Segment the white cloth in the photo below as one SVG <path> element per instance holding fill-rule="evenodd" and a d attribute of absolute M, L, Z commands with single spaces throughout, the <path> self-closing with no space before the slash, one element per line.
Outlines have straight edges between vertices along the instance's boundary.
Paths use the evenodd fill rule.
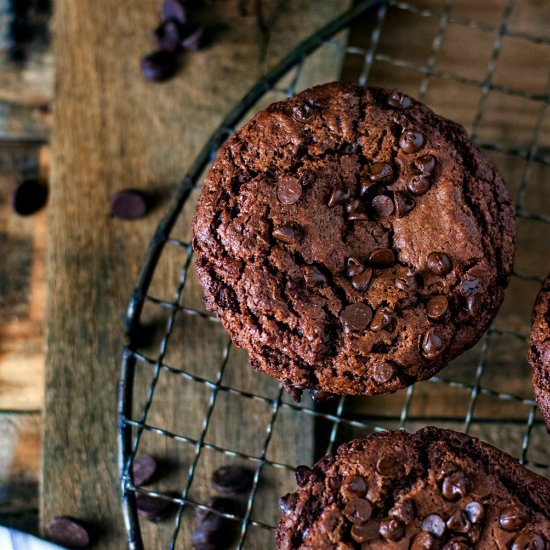
<path fill-rule="evenodd" d="M 63 550 L 62 547 L 53 544 L 39 539 L 33 536 L 15 530 L 0 526 L 0 550 Z"/>

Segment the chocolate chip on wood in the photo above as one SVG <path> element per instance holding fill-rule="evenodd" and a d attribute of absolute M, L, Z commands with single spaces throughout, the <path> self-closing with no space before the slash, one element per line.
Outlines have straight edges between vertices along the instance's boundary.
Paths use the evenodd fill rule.
<path fill-rule="evenodd" d="M 50 540 L 68 547 L 75 548 L 85 548 L 89 546 L 91 538 L 87 527 L 80 521 L 67 516 L 58 516 L 53 518 L 47 529 L 47 533 Z"/>

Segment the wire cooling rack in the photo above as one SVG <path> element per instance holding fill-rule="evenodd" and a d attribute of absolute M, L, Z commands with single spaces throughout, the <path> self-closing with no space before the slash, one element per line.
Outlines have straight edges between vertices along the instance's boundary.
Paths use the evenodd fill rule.
<path fill-rule="evenodd" d="M 530 372 L 525 360 L 531 307 L 542 276 L 550 268 L 545 237 L 550 221 L 550 119 L 547 115 L 550 93 L 549 67 L 550 35 L 536 34 L 521 26 L 526 0 L 494 0 L 477 21 L 470 18 L 451 0 L 419 3 L 365 0 L 306 40 L 254 86 L 216 130 L 177 189 L 167 214 L 155 232 L 128 309 L 126 327 L 131 343 L 124 348 L 119 400 L 119 433 L 122 500 L 130 548 L 147 548 L 147 541 L 155 540 L 155 548 L 191 548 L 190 535 L 193 513 L 197 508 L 209 510 L 208 468 L 231 461 L 248 464 L 255 472 L 253 484 L 239 514 L 221 514 L 234 521 L 238 529 L 237 548 L 272 548 L 272 530 L 277 520 L 276 498 L 293 488 L 292 473 L 298 462 L 312 462 L 348 438 L 390 428 L 414 429 L 427 424 L 449 427 L 481 437 L 516 456 L 521 463 L 543 475 L 550 476 L 550 444 L 544 425 L 537 413 L 529 385 Z M 203 310 L 186 292 L 194 283 L 189 228 L 178 237 L 178 225 L 199 191 L 201 178 L 219 148 L 260 102 L 292 96 L 300 87 L 301 79 L 317 49 L 337 49 L 344 57 L 344 72 L 360 83 L 400 88 L 431 105 L 437 111 L 464 124 L 473 138 L 500 167 L 515 199 L 520 234 L 515 269 L 502 310 L 481 341 L 430 381 L 418 383 L 391 396 L 371 398 L 340 398 L 335 402 L 318 406 L 306 397 L 300 405 L 289 401 L 275 382 L 259 382 L 261 375 L 251 374 L 244 385 L 237 369 L 245 369 L 217 319 Z M 171 481 L 135 488 L 131 475 L 134 456 L 142 452 L 173 457 Z M 175 519 L 156 525 L 139 520 L 134 496 L 141 493 L 173 502 Z M 155 290 L 155 277 L 166 254 L 175 255 L 179 269 L 172 288 L 161 298 Z M 182 407 L 189 400 L 193 410 L 180 412 L 176 423 L 167 421 L 162 406 L 165 392 L 179 392 Z M 225 439 L 211 425 L 230 425 L 227 401 L 235 399 L 238 444 Z M 395 28 L 413 31 L 410 47 L 400 52 L 392 38 Z M 532 75 L 528 63 L 522 68 L 525 78 L 510 80 L 507 75 L 533 56 L 538 62 Z M 186 344 L 179 331 L 193 325 L 202 329 Z M 347 29 L 349 46 L 332 37 Z M 276 447 L 284 444 L 299 451 L 281 454 Z M 217 352 L 204 355 L 204 347 L 220 346 Z M 198 427 L 190 419 L 200 417 Z"/>

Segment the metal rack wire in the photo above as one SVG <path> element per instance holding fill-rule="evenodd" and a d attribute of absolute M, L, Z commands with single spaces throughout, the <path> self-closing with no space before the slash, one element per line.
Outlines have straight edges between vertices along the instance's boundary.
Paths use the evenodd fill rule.
<path fill-rule="evenodd" d="M 172 501 L 178 507 L 167 548 L 190 547 L 189 541 L 182 541 L 181 530 L 185 509 L 192 508 L 211 509 L 208 504 L 193 497 L 192 490 L 201 453 L 210 452 L 247 461 L 254 470 L 254 480 L 241 515 L 222 514 L 240 524 L 237 548 L 254 547 L 247 544 L 250 528 L 270 531 L 275 525 L 254 517 L 254 504 L 265 466 L 283 472 L 292 472 L 296 465 L 271 458 L 268 453 L 278 415 L 290 410 L 316 423 L 323 422 L 325 427 L 316 442 L 315 459 L 351 435 L 392 428 L 411 428 L 427 424 L 452 425 L 467 433 L 485 422 L 500 424 L 509 434 L 509 442 L 520 462 L 546 475 L 550 475 L 550 452 L 544 443 L 536 456 L 532 457 L 533 431 L 543 429 L 532 398 L 501 391 L 484 383 L 489 354 L 498 346 L 523 346 L 524 354 L 527 347 L 525 331 L 492 326 L 467 358 L 473 365 L 470 377 L 448 375 L 451 367 L 422 385 L 422 391 L 429 397 L 444 388 L 455 388 L 468 395 L 465 414 L 441 417 L 412 414 L 419 383 L 404 390 L 402 408 L 392 417 L 358 412 L 353 399 L 342 397 L 335 404 L 317 407 L 309 403 L 296 404 L 285 399 L 281 388 L 269 396 L 233 386 L 224 382 L 228 369 L 234 368 L 229 359 L 232 346 L 227 339 L 220 356 L 220 363 L 210 377 L 170 363 L 167 359 L 176 320 L 180 316 L 219 323 L 218 319 L 185 302 L 185 292 L 192 265 L 192 244 L 172 235 L 174 226 L 194 190 L 199 189 L 200 175 L 213 159 L 219 147 L 243 120 L 244 115 L 266 94 L 277 92 L 282 99 L 295 93 L 308 58 L 319 48 L 336 48 L 349 58 L 361 59 L 358 84 L 371 83 L 373 65 L 378 62 L 413 72 L 421 77 L 417 97 L 425 101 L 433 78 L 475 87 L 480 95 L 472 117 L 471 135 L 484 150 L 523 161 L 523 169 L 517 191 L 516 212 L 519 219 L 550 224 L 550 212 L 528 210 L 524 205 L 537 166 L 550 166 L 550 149 L 541 141 L 550 97 L 550 77 L 543 93 L 512 87 L 494 82 L 494 76 L 504 42 L 508 37 L 543 46 L 550 45 L 550 38 L 508 28 L 515 0 L 503 0 L 499 23 L 488 23 L 453 15 L 453 0 L 448 0 L 438 9 L 420 7 L 412 2 L 365 0 L 301 44 L 268 74 L 257 83 L 225 119 L 198 156 L 189 172 L 178 187 L 167 213 L 154 235 L 128 308 L 125 326 L 132 342 L 124 348 L 119 400 L 119 427 L 121 491 L 130 548 L 144 548 L 135 502 L 136 491 Z M 132 478 L 132 464 L 145 432 L 190 446 L 192 450 L 188 463 L 186 483 L 181 493 L 135 488 Z M 269 409 L 261 448 L 258 453 L 246 452 L 209 441 L 206 436 L 220 395 L 237 396 L 246 402 L 263 404 Z M 174 432 L 167 426 L 148 423 L 148 417 L 161 374 L 187 384 L 190 392 L 198 384 L 207 391 L 202 425 L 198 434 Z M 479 139 L 488 100 L 493 92 L 524 99 L 537 105 L 538 111 L 529 143 L 525 146 Z M 437 26 L 425 65 L 378 51 L 385 23 L 391 10 L 437 20 Z M 437 61 L 449 25 L 481 31 L 493 38 L 484 78 L 476 79 L 439 68 Z M 149 290 L 162 253 L 169 248 L 181 254 L 181 272 L 171 300 L 154 297 Z M 147 304 L 165 312 L 166 324 L 153 353 L 143 351 L 136 336 L 142 329 L 143 311 Z M 343 45 L 331 38 L 358 21 L 368 21 L 369 46 Z M 480 399 L 485 398 L 499 404 L 506 402 L 520 406 L 524 414 L 501 415 L 491 419 L 483 418 L 477 412 Z M 135 412 L 135 384 L 143 375 L 143 364 L 151 370 L 143 401 Z M 537 285 L 541 276 L 518 270 L 513 275 L 520 293 L 524 284 Z"/>

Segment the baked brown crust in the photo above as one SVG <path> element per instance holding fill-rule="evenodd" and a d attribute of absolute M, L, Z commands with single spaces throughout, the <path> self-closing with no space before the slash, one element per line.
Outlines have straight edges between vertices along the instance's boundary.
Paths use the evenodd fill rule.
<path fill-rule="evenodd" d="M 427 106 L 395 92 L 334 83 L 312 88 L 284 102 L 276 103 L 258 114 L 223 146 L 207 178 L 196 209 L 193 225 L 193 244 L 197 257 L 196 265 L 208 308 L 217 313 L 236 344 L 249 352 L 251 365 L 284 383 L 289 388 L 311 388 L 337 394 L 376 394 L 394 391 L 418 380 L 429 378 L 460 353 L 477 342 L 498 310 L 512 265 L 515 242 L 514 211 L 503 179 L 470 141 L 463 127 L 434 114 Z"/>

